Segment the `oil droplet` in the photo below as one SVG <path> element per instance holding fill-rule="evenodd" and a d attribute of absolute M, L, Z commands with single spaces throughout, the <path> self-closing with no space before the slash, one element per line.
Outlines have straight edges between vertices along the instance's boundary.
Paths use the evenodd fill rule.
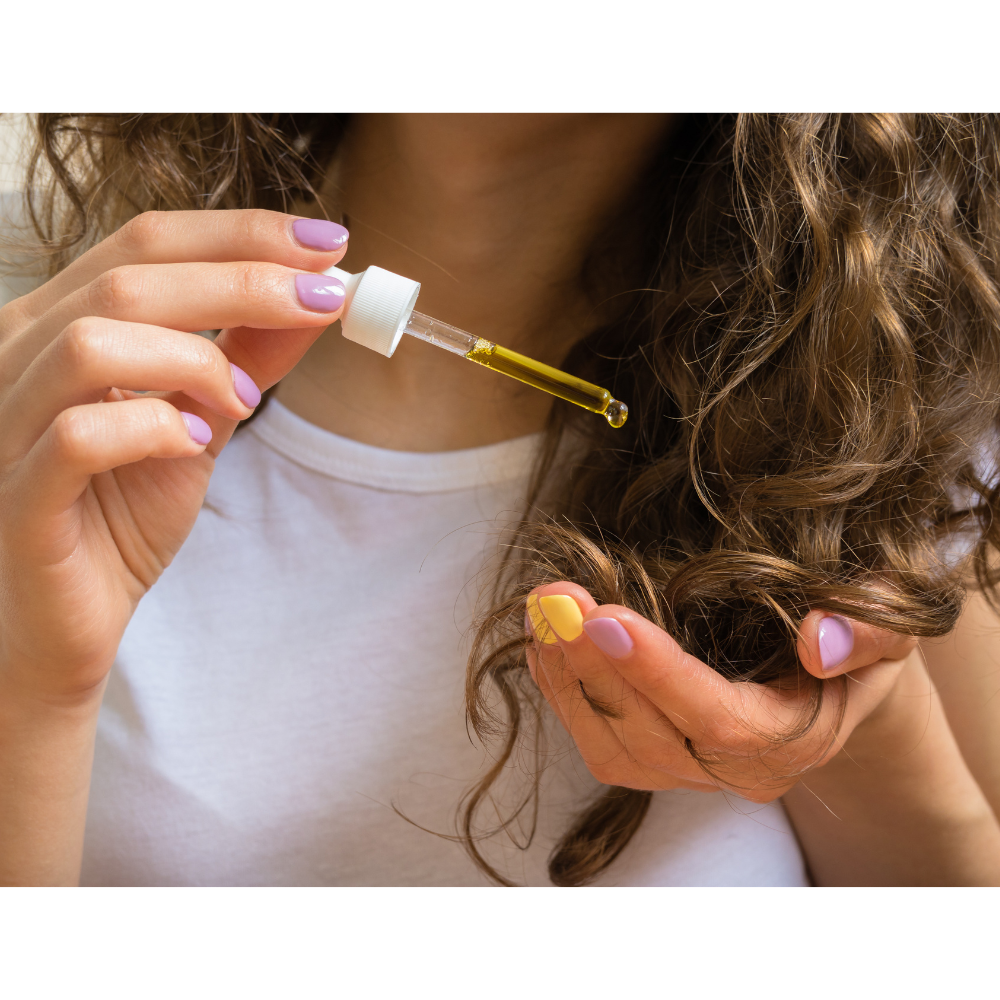
<path fill-rule="evenodd" d="M 615 428 L 619 428 L 623 426 L 628 417 L 628 408 L 626 404 L 613 398 L 603 414 L 610 425 Z"/>

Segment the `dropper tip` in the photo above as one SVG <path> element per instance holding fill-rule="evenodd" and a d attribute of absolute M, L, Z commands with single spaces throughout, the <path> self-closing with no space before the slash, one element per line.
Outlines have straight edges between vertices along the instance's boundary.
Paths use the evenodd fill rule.
<path fill-rule="evenodd" d="M 621 428 L 625 423 L 628 417 L 628 406 L 624 403 L 613 398 L 609 403 L 603 414 L 610 425 L 614 428 Z"/>

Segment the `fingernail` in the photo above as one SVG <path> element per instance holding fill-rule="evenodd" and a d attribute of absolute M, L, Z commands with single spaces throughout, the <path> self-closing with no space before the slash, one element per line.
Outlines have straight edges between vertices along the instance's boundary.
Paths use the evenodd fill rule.
<path fill-rule="evenodd" d="M 247 373 L 232 363 L 231 365 L 234 389 L 236 394 L 242 403 L 250 409 L 254 409 L 261 401 L 261 392 Z"/>
<path fill-rule="evenodd" d="M 345 286 L 337 279 L 329 276 L 318 274 L 298 274 L 295 279 L 296 292 L 300 301 L 306 308 L 320 312 L 332 312 L 340 308 L 344 304 L 346 292 Z"/>
<path fill-rule="evenodd" d="M 295 220 L 292 226 L 293 233 L 298 242 L 306 247 L 323 251 L 333 251 L 341 249 L 347 244 L 349 237 L 348 230 L 343 226 L 336 223 L 320 219 L 303 219 Z"/>
<path fill-rule="evenodd" d="M 539 598 L 539 607 L 546 620 L 562 641 L 573 641 L 582 634 L 582 614 L 578 605 L 572 597 L 565 595 L 552 595 Z"/>
<path fill-rule="evenodd" d="M 526 609 L 536 640 L 546 644 L 557 644 L 558 640 L 539 608 L 539 601 L 537 595 L 532 594 L 527 598 Z"/>
<path fill-rule="evenodd" d="M 181 415 L 190 436 L 198 445 L 206 445 L 212 440 L 212 431 L 208 424 L 201 418 L 194 414 L 182 411 Z"/>
<path fill-rule="evenodd" d="M 614 618 L 606 617 L 600 617 L 585 623 L 583 627 L 591 641 L 605 654 L 613 658 L 624 658 L 632 651 L 634 644 L 628 632 L 623 625 Z"/>
<path fill-rule="evenodd" d="M 830 670 L 841 664 L 852 652 L 854 643 L 853 631 L 848 620 L 840 616 L 828 616 L 821 620 L 818 631 L 818 641 L 823 670 Z"/>

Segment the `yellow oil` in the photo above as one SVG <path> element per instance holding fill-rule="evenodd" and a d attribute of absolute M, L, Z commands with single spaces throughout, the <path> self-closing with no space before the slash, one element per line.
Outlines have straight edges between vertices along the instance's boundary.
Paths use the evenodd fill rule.
<path fill-rule="evenodd" d="M 549 393 L 604 417 L 612 427 L 619 428 L 627 421 L 628 407 L 616 399 L 606 390 L 479 337 L 472 349 L 464 356 L 470 360 Z"/>

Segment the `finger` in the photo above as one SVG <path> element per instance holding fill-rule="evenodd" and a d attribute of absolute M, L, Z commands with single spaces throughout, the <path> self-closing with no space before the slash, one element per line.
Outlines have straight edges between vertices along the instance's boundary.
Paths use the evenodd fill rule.
<path fill-rule="evenodd" d="M 560 636 L 542 611 L 541 602 L 545 602 L 554 621 L 561 621 L 562 636 L 566 636 L 571 629 L 573 637 L 580 633 L 582 619 L 578 606 L 571 597 L 560 594 L 559 590 L 563 588 L 576 593 L 580 601 L 595 604 L 586 591 L 574 584 L 562 583 L 539 588 L 528 595 L 526 602 L 526 629 L 536 639 L 531 662 L 533 674 L 554 708 L 561 714 L 565 700 L 557 700 L 556 693 L 566 688 L 575 693 L 579 678 L 566 669 L 566 662 L 561 649 L 568 641 Z M 569 619 L 568 626 L 566 616 L 557 615 L 559 601 L 566 601 L 571 610 L 567 612 Z M 604 712 L 595 706 L 598 715 L 613 714 L 611 710 Z M 569 729 L 569 719 L 561 716 L 565 726 Z"/>
<path fill-rule="evenodd" d="M 915 647 L 908 655 L 897 659 L 883 659 L 870 666 L 856 668 L 846 675 L 841 683 L 846 683 L 846 703 L 843 707 L 843 719 L 837 719 L 839 703 L 835 703 L 829 710 L 827 726 L 834 734 L 821 758 L 817 760 L 816 766 L 823 764 L 840 751 L 857 726 L 864 722 L 878 707 L 896 683 L 905 666 L 916 658 L 919 664 L 920 651 Z"/>
<path fill-rule="evenodd" d="M 37 318 L 73 292 L 92 282 L 109 270 L 129 264 L 169 264 L 196 261 L 206 262 L 247 261 L 269 262 L 302 271 L 319 272 L 339 262 L 346 253 L 348 234 L 344 227 L 322 220 L 308 220 L 278 212 L 250 209 L 236 210 L 149 212 L 137 216 L 38 289 L 18 300 L 19 307 L 28 318 Z"/>
<path fill-rule="evenodd" d="M 535 589 L 528 599 L 528 615 L 542 619 L 542 627 L 550 643 L 559 645 L 564 656 L 553 656 L 553 662 L 558 664 L 558 670 L 567 665 L 573 672 L 573 680 L 582 680 L 592 705 L 598 713 L 613 718 L 621 718 L 625 711 L 623 699 L 636 693 L 614 668 L 606 656 L 596 650 L 584 631 L 584 615 L 597 608 L 597 604 L 585 589 L 573 583 L 562 581 Z"/>
<path fill-rule="evenodd" d="M 825 763 L 841 750 L 855 728 L 875 710 L 892 688 L 909 658 L 881 659 L 868 666 L 858 667 L 842 677 L 839 684 L 824 685 L 818 714 L 803 733 L 800 728 L 811 712 L 812 705 L 808 686 L 790 687 L 783 690 L 774 686 L 743 682 L 731 685 L 742 704 L 734 714 L 739 723 L 733 730 L 729 751 L 743 757 L 742 771 L 762 781 L 761 790 L 773 792 L 777 780 L 790 788 L 802 773 Z M 908 657 L 921 655 L 915 648 Z M 801 733 L 789 740 L 789 733 Z"/>
<path fill-rule="evenodd" d="M 536 589 L 528 599 L 528 614 L 542 617 L 550 645 L 540 647 L 539 657 L 546 666 L 553 681 L 565 686 L 575 699 L 574 685 L 578 685 L 581 696 L 596 714 L 607 719 L 619 740 L 624 743 L 625 728 L 624 721 L 637 714 L 643 717 L 643 725 L 655 725 L 660 716 L 649 712 L 651 705 L 615 669 L 608 657 L 594 645 L 584 629 L 584 616 L 598 607 L 588 592 L 575 584 L 562 581 Z M 668 721 L 667 726 L 676 734 Z"/>
<path fill-rule="evenodd" d="M 558 645 L 543 642 L 537 649 L 537 673 L 546 679 L 549 698 L 573 736 L 589 768 L 601 780 L 637 787 L 674 787 L 677 780 L 691 780 L 703 785 L 705 776 L 688 751 L 680 734 L 662 713 L 622 678 L 585 632 L 581 610 L 593 611 L 597 606 L 588 593 L 576 584 L 562 582 L 542 587 L 529 596 L 529 616 L 541 614 Z"/>
<path fill-rule="evenodd" d="M 289 329 L 274 331 L 242 327 L 222 330 L 214 342 L 231 361 L 244 371 L 262 391 L 280 381 L 301 359 L 326 328 Z"/>
<path fill-rule="evenodd" d="M 539 662 L 537 652 L 537 646 L 530 646 L 526 652 L 526 656 L 529 667 L 529 672 L 546 701 L 553 710 L 566 731 L 570 732 L 570 724 L 569 719 L 563 716 L 561 705 L 553 690 L 547 674 Z"/>
<path fill-rule="evenodd" d="M 160 326 L 186 332 L 244 326 L 272 330 L 312 328 L 321 330 L 338 318 L 347 294 L 343 284 L 334 277 L 298 272 L 278 264 L 251 262 L 126 265 L 103 273 L 95 280 L 61 300 L 18 337 L 4 345 L 3 378 L 10 384 L 61 331 L 79 318 L 96 317 Z"/>
<path fill-rule="evenodd" d="M 620 770 L 628 765 L 627 756 L 604 719 L 592 712 L 580 711 L 579 700 L 570 696 L 577 693 L 572 682 L 567 689 L 565 677 L 556 675 L 542 664 L 540 653 L 543 646 L 537 642 L 526 651 L 529 669 L 539 689 L 567 733 L 571 736 L 585 764 L 598 780 L 605 780 L 612 774 L 618 776 Z M 549 646 L 546 652 L 551 667 L 551 657 L 559 655 L 558 647 Z"/>
<path fill-rule="evenodd" d="M 535 640 L 525 651 L 530 673 L 546 700 L 554 710 L 566 730 L 570 731 L 570 719 L 563 712 L 565 701 L 559 695 L 559 689 L 566 683 L 559 670 L 553 668 L 557 666 L 559 654 L 558 640 L 547 623 L 538 606 L 537 593 L 529 594 L 526 602 L 525 625 L 526 633 Z"/>
<path fill-rule="evenodd" d="M 88 404 L 61 411 L 18 467 L 12 481 L 12 489 L 25 499 L 25 508 L 43 516 L 62 513 L 76 501 L 86 488 L 91 476 L 147 458 L 183 458 L 201 456 L 210 438 L 210 429 L 197 416 L 186 416 L 163 399 L 151 397 L 141 397 L 121 402 Z"/>
<path fill-rule="evenodd" d="M 698 742 L 715 742 L 736 724 L 735 710 L 739 707 L 734 686 L 707 665 L 684 651 L 666 632 L 630 609 L 613 605 L 602 605 L 585 615 L 583 626 L 589 640 L 607 657 L 623 680 L 644 696 L 683 736 Z"/>
<path fill-rule="evenodd" d="M 239 376 L 221 350 L 207 339 L 158 327 L 89 318 L 72 323 L 35 360 L 0 405 L 0 425 L 7 429 L 0 446 L 0 460 L 14 460 L 27 452 L 61 410 L 102 400 L 112 388 L 154 391 L 179 390 L 208 409 L 233 420 L 246 419 L 260 398 L 255 386 L 240 378 L 241 399 L 237 392 L 236 380 Z"/>
<path fill-rule="evenodd" d="M 551 669 L 552 659 L 562 656 L 557 647 L 549 647 L 543 654 L 548 667 L 539 663 L 537 670 L 540 688 L 573 740 L 583 761 L 592 775 L 603 784 L 650 790 L 665 790 L 684 788 L 701 791 L 714 791 L 718 789 L 688 754 L 678 758 L 678 767 L 661 767 L 637 755 L 617 735 L 615 723 L 596 712 L 582 689 L 579 680 L 573 682 L 568 673 L 555 676 Z"/>
<path fill-rule="evenodd" d="M 902 660 L 916 647 L 918 640 L 913 637 L 898 634 L 815 608 L 807 614 L 800 626 L 797 647 L 800 662 L 809 673 L 821 679 L 827 679 L 885 660 Z"/>
<path fill-rule="evenodd" d="M 526 629 L 536 640 L 527 651 L 529 669 L 534 680 L 564 727 L 574 738 L 589 767 L 592 760 L 607 761 L 618 757 L 622 749 L 603 717 L 591 710 L 581 716 L 578 705 L 582 698 L 578 679 L 565 671 L 562 653 L 555 637 L 539 609 L 537 592 L 532 592 L 527 599 Z"/>
<path fill-rule="evenodd" d="M 577 680 L 564 671 L 553 669 L 563 657 L 559 647 L 550 645 L 536 650 L 535 674 L 541 691 L 574 742 L 583 761 L 592 775 L 603 783 L 643 788 L 641 770 L 628 754 L 605 719 L 588 704 Z"/>

